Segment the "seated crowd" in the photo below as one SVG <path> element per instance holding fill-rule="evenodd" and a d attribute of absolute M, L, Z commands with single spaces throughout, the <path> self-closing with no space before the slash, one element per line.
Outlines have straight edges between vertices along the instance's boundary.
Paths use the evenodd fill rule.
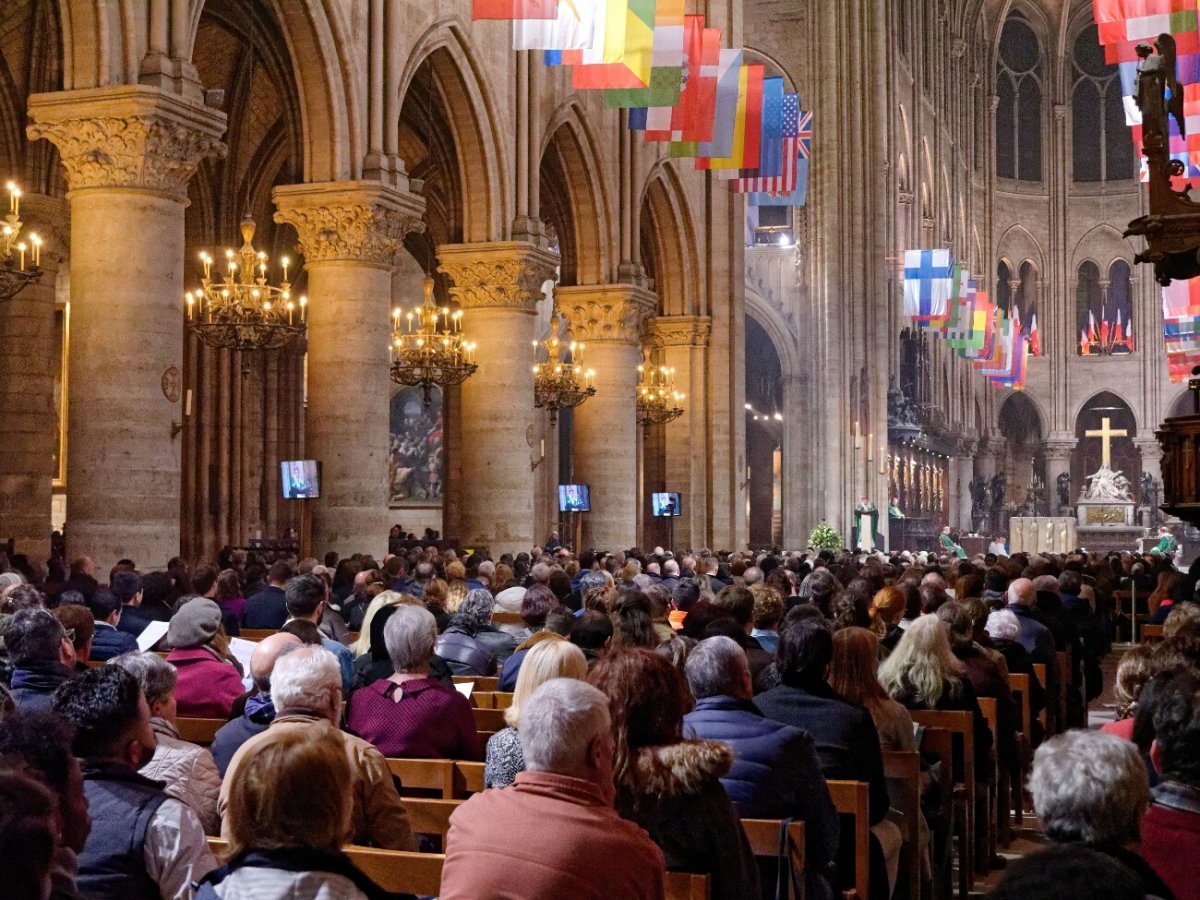
<path fill-rule="evenodd" d="M 16 898 L 372 898 L 386 896 L 342 850 L 348 844 L 419 853 L 433 846 L 415 830 L 390 758 L 482 761 L 484 789 L 454 809 L 445 841 L 441 898 L 663 897 L 664 870 L 706 874 L 716 900 L 776 896 L 780 863 L 753 855 L 741 819 L 794 819 L 805 824 L 804 896 L 830 899 L 855 885 L 855 837 L 831 798 L 828 781 L 856 781 L 868 786 L 870 898 L 901 896 L 901 844 L 884 769 L 886 751 L 920 751 L 919 711 L 969 713 L 979 781 L 1025 773 L 1037 815 L 1053 845 L 1043 856 L 1057 877 L 1043 877 L 1037 854 L 1006 872 L 996 896 L 1060 897 L 1104 877 L 1116 896 L 1200 897 L 1200 572 L 1180 573 L 1153 556 L 1016 556 L 953 560 L 923 554 L 582 552 L 561 548 L 491 558 L 427 546 L 386 557 L 264 562 L 243 553 L 223 552 L 221 568 L 173 562 L 168 571 L 140 573 L 125 559 L 100 584 L 86 556 L 51 578 L 22 558 L 0 558 L 0 852 L 6 863 L 4 896 Z M 1122 718 L 1098 732 L 1083 730 L 1115 625 L 1113 592 L 1129 582 L 1160 591 L 1151 611 L 1164 622 L 1165 641 L 1126 653 L 1114 684 Z M 512 691 L 502 730 L 485 734 L 456 678 L 497 678 L 500 691 Z M 919 864 L 926 874 L 947 774 L 922 760 Z M 1029 676 L 1030 707 L 1054 727 L 1025 734 L 1009 675 Z M 195 719 L 220 720 L 209 747 L 188 742 L 184 725 Z M 995 701 L 994 733 L 979 699 Z M 253 645 L 232 641 L 252 631 Z"/>

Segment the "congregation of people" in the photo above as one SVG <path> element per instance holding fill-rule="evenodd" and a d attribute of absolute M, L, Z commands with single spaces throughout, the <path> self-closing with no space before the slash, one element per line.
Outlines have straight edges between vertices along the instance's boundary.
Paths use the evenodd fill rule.
<path fill-rule="evenodd" d="M 918 710 L 970 713 L 978 779 L 1023 778 L 1050 846 L 1008 867 L 993 896 L 1083 898 L 1103 882 L 1110 897 L 1200 898 L 1200 567 L 1181 573 L 1165 558 L 1127 554 L 956 558 L 923 553 L 572 551 L 556 542 L 513 556 L 448 550 L 419 542 L 388 556 L 265 561 L 242 551 L 224 551 L 218 567 L 174 560 L 166 571 L 141 572 L 131 559 L 102 574 L 86 556 L 47 569 L 20 556 L 0 560 L 0 856 L 6 860 L 2 894 L 15 900 L 86 898 L 373 898 L 389 896 L 343 852 L 347 844 L 415 852 L 431 846 L 410 822 L 405 789 L 387 760 L 458 760 L 484 763 L 484 786 L 454 810 L 445 843 L 440 898 L 662 898 L 665 870 L 706 874 L 715 899 L 778 897 L 780 860 L 754 856 L 741 819 L 804 822 L 803 896 L 832 899 L 856 884 L 853 824 L 836 809 L 827 781 L 867 784 L 871 900 L 908 896 L 899 872 L 903 840 L 885 780 L 884 753 L 922 750 Z M 1117 722 L 1089 731 L 1087 706 L 1099 697 L 1118 617 L 1113 594 L 1132 584 L 1150 597 L 1151 622 L 1163 624 L 1163 641 L 1126 651 L 1116 671 Z M 927 881 L 950 775 L 922 755 L 919 864 Z M 502 729 L 481 740 L 470 700 L 455 678 L 498 678 L 498 691 L 513 692 Z M 1048 722 L 1024 732 L 1009 675 L 1028 675 L 1032 715 Z M 179 720 L 223 719 L 209 747 L 182 739 Z M 256 636 L 248 659 L 232 646 L 245 631 Z M 985 718 L 979 699 L 995 701 L 995 728 Z"/>

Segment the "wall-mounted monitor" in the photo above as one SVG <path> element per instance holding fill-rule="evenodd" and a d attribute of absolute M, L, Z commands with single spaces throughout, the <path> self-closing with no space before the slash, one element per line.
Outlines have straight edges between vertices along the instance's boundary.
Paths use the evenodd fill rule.
<path fill-rule="evenodd" d="M 584 484 L 558 485 L 559 499 L 559 512 L 590 512 L 590 501 L 589 486 Z"/>
<path fill-rule="evenodd" d="M 320 470 L 319 463 L 314 460 L 281 461 L 281 477 L 282 495 L 284 500 L 305 499 L 314 499 L 320 497 Z"/>
<path fill-rule="evenodd" d="M 681 515 L 681 495 L 677 492 L 657 492 L 651 494 L 652 513 L 653 517 L 676 517 Z"/>

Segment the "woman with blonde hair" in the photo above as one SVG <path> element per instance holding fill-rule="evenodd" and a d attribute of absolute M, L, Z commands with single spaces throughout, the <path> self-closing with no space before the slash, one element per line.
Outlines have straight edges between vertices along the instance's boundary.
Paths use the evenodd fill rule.
<path fill-rule="evenodd" d="M 343 742 L 332 724 L 323 722 L 301 729 L 280 729 L 276 737 L 249 748 L 231 785 L 223 831 L 228 844 L 224 865 L 202 879 L 197 898 L 302 897 L 312 900 L 371 900 L 387 896 L 342 853 L 350 828 L 352 809 L 352 777 Z"/>
<path fill-rule="evenodd" d="M 445 568 L 447 592 L 444 607 L 447 613 L 452 616 L 458 611 L 458 607 L 469 591 L 465 567 L 462 562 L 456 560 L 447 564 Z"/>
<path fill-rule="evenodd" d="M 880 683 L 890 696 L 911 710 L 968 711 L 973 713 L 976 778 L 984 778 L 989 769 L 988 763 L 992 747 L 991 732 L 981 712 L 975 691 L 965 676 L 965 669 L 952 652 L 947 629 L 937 615 L 923 615 L 914 621 L 904 633 L 895 649 L 879 667 L 878 676 Z"/>
<path fill-rule="evenodd" d="M 401 604 L 420 605 L 419 600 L 409 595 L 390 590 L 381 592 L 371 602 L 366 611 L 360 631 L 359 638 L 349 646 L 355 658 L 369 654 L 371 650 L 371 639 L 372 621 L 382 608 Z"/>
<path fill-rule="evenodd" d="M 866 708 L 871 715 L 879 734 L 881 749 L 892 751 L 916 751 L 913 721 L 907 709 L 899 702 L 891 698 L 880 683 L 876 674 L 880 643 L 876 634 L 864 628 L 849 627 L 835 632 L 833 636 L 833 652 L 828 678 L 830 686 L 845 699 Z M 897 592 L 902 600 L 904 592 Z"/>
<path fill-rule="evenodd" d="M 489 738 L 486 749 L 485 787 L 505 787 L 512 784 L 518 774 L 526 769 L 518 733 L 521 705 L 545 682 L 558 677 L 585 680 L 588 669 L 586 657 L 578 647 L 566 640 L 548 640 L 535 645 L 522 662 L 511 704 L 505 712 L 507 727 Z"/>

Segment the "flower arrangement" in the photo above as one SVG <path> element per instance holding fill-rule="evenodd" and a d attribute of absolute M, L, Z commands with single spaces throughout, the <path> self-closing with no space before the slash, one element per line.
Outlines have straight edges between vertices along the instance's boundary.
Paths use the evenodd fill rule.
<path fill-rule="evenodd" d="M 842 547 L 842 539 L 839 533 L 828 523 L 822 522 L 811 533 L 809 542 L 810 546 L 818 550 L 829 549 L 838 549 Z"/>

